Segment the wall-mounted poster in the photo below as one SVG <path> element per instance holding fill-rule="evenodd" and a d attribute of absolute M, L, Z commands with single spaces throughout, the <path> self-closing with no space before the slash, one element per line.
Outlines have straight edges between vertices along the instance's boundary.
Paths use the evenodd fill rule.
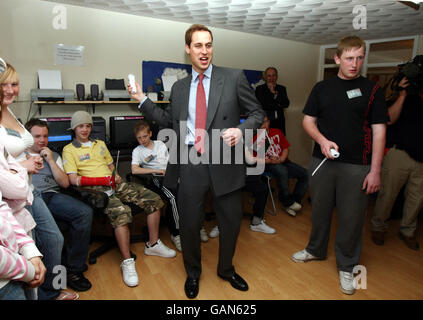
<path fill-rule="evenodd" d="M 151 61 L 142 61 L 142 88 L 144 92 L 157 92 L 164 91 L 171 86 L 172 81 L 183 79 L 191 74 L 192 68 L 191 64 L 184 64 L 167 62 Z M 257 85 L 264 83 L 263 78 L 262 80 L 263 71 L 251 70 L 244 70 L 247 80 L 248 80 L 254 91 Z"/>
<path fill-rule="evenodd" d="M 143 73 L 142 82 L 143 92 L 157 92 L 164 91 L 162 76 L 176 76 L 177 80 L 183 79 L 191 74 L 191 70 L 192 68 L 190 64 L 185 64 L 165 62 L 153 61 L 142 61 L 142 75 Z"/>

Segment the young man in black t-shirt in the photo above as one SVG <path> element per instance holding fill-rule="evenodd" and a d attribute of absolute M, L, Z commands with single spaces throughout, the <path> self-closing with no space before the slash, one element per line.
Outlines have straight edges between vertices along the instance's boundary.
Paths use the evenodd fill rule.
<path fill-rule="evenodd" d="M 296 263 L 326 258 L 333 210 L 336 206 L 338 214 L 338 229 L 335 242 L 335 252 L 342 293 L 353 294 L 355 290 L 353 268 L 358 265 L 362 246 L 362 233 L 368 195 L 379 190 L 381 165 L 385 144 L 386 124 L 388 120 L 387 111 L 382 91 L 378 86 L 360 75 L 365 55 L 365 44 L 363 40 L 353 35 L 340 40 L 334 59 L 339 66 L 338 76 L 316 83 L 303 110 L 304 114 L 303 126 L 305 130 L 315 142 L 309 173 L 315 172 L 310 178 L 310 193 L 312 201 L 312 229 L 309 243 L 306 248 L 294 254 L 292 258 Z M 336 159 L 331 153 L 331 149 L 338 151 L 341 155 Z M 325 157 L 329 159 L 315 171 Z"/>

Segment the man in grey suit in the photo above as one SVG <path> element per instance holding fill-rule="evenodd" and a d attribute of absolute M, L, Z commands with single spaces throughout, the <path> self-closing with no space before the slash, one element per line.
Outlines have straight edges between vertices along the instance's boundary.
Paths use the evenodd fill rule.
<path fill-rule="evenodd" d="M 230 282 L 233 287 L 242 291 L 248 290 L 248 284 L 236 273 L 232 262 L 242 217 L 242 206 L 241 189 L 245 183 L 245 165 L 243 161 L 236 161 L 244 152 L 242 137 L 246 129 L 255 129 L 260 127 L 264 117 L 264 113 L 244 75 L 243 71 L 218 67 L 211 64 L 213 53 L 213 33 L 205 26 L 196 24 L 191 26 L 185 33 L 186 52 L 190 57 L 192 65 L 192 76 L 178 81 L 171 88 L 170 103 L 165 110 L 158 108 L 144 94 L 140 86 L 136 82 L 136 94 L 131 94 L 132 89 L 128 84 L 128 89 L 132 97 L 140 101 L 139 109 L 146 115 L 147 119 L 155 120 L 163 127 L 172 128 L 175 140 L 172 145 L 164 183 L 167 187 L 176 188 L 179 182 L 178 197 L 178 204 L 180 208 L 180 230 L 183 258 L 187 276 L 185 284 L 185 292 L 188 298 L 195 298 L 199 290 L 199 279 L 202 271 L 200 231 L 205 217 L 205 204 L 207 191 L 211 190 L 220 233 L 219 242 L 219 259 L 217 271 L 219 277 Z M 245 121 L 240 125 L 240 115 L 246 115 Z"/>

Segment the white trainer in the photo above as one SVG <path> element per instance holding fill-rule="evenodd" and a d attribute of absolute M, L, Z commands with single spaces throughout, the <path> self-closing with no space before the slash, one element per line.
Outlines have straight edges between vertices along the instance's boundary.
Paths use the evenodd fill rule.
<path fill-rule="evenodd" d="M 219 230 L 217 225 L 214 227 L 213 227 L 209 234 L 209 235 L 211 238 L 215 238 L 219 236 Z"/>
<path fill-rule="evenodd" d="M 351 295 L 355 293 L 354 280 L 354 276 L 352 272 L 349 272 L 339 271 L 340 283 L 341 291 L 345 294 Z"/>
<path fill-rule="evenodd" d="M 291 258 L 294 262 L 305 262 L 313 260 L 321 260 L 321 258 L 314 256 L 309 253 L 304 249 L 300 251 L 293 254 Z"/>
<path fill-rule="evenodd" d="M 288 214 L 294 217 L 296 216 L 297 212 L 295 210 L 291 209 L 289 208 L 291 207 L 286 207 L 285 210 Z"/>
<path fill-rule="evenodd" d="M 176 235 L 176 236 L 171 235 L 171 240 L 175 246 L 177 250 L 182 251 L 181 244 L 180 235 Z"/>
<path fill-rule="evenodd" d="M 146 242 L 144 253 L 147 255 L 151 255 L 163 257 L 167 258 L 171 258 L 176 256 L 176 251 L 167 247 L 167 246 L 162 243 L 159 239 L 155 245 L 151 246 L 148 245 L 148 242 Z"/>
<path fill-rule="evenodd" d="M 266 233 L 264 234 L 274 234 L 276 229 L 272 228 L 265 223 L 265 220 L 262 220 L 258 225 L 254 225 L 250 224 L 250 229 L 253 231 Z"/>
<path fill-rule="evenodd" d="M 295 211 L 300 211 L 302 208 L 301 204 L 300 204 L 296 202 L 295 202 L 290 206 L 287 208 Z"/>
<path fill-rule="evenodd" d="M 204 228 L 203 226 L 200 231 L 200 237 L 202 242 L 206 242 L 210 239 L 209 238 L 205 229 Z"/>
<path fill-rule="evenodd" d="M 123 276 L 123 280 L 126 285 L 130 287 L 138 286 L 139 282 L 138 277 L 135 266 L 135 262 L 133 258 L 129 258 L 122 261 L 121 266 Z"/>

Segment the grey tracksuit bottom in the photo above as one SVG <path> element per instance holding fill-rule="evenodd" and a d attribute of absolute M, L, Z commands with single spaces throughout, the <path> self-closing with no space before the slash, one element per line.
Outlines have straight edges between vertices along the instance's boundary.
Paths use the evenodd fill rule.
<path fill-rule="evenodd" d="M 352 164 L 329 160 L 329 158 L 311 178 L 311 174 L 321 161 L 320 159 L 312 157 L 309 169 L 310 192 L 312 203 L 312 229 L 309 242 L 306 249 L 312 255 L 322 258 L 326 258 L 330 234 L 332 216 L 335 206 L 337 210 L 338 222 L 335 243 L 335 253 L 338 270 L 343 271 L 352 272 L 354 266 L 358 265 L 361 253 L 362 245 L 362 236 L 368 197 L 365 190 L 362 190 L 363 181 L 369 172 L 370 166 Z"/>

